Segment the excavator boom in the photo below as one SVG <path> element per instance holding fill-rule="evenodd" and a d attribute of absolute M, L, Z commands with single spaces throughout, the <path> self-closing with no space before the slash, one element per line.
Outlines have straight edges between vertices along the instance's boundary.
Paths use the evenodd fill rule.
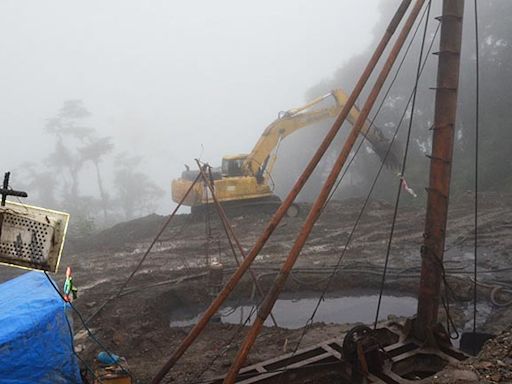
<path fill-rule="evenodd" d="M 298 130 L 337 116 L 344 106 L 349 96 L 339 89 L 311 101 L 303 106 L 280 113 L 277 119 L 267 127 L 250 153 L 223 157 L 221 169 L 214 169 L 212 175 L 217 199 L 225 204 L 235 205 L 239 203 L 254 205 L 263 203 L 275 207 L 279 206 L 280 199 L 272 193 L 272 189 L 269 185 L 268 180 L 277 156 L 277 149 L 281 141 Z M 377 154 L 382 158 L 382 148 L 387 148 L 389 141 L 379 129 L 365 124 L 361 131 Z M 172 181 L 172 195 L 175 202 L 180 201 L 197 175 L 197 171 L 184 171 L 181 178 Z M 211 195 L 198 183 L 183 203 L 198 211 L 201 207 L 212 203 Z M 359 116 L 359 110 L 354 106 L 349 113 L 348 120 L 352 125 Z M 335 101 L 334 105 L 317 107 L 331 96 Z M 392 160 L 390 167 L 395 169 L 396 165 Z"/>
<path fill-rule="evenodd" d="M 278 118 L 267 127 L 249 155 L 246 157 L 242 166 L 242 173 L 247 176 L 262 177 L 271 173 L 273 163 L 272 154 L 281 141 L 289 135 L 303 128 L 328 118 L 333 118 L 337 116 L 346 103 L 348 96 L 343 90 L 337 89 L 323 96 L 317 98 L 303 106 L 280 113 Z M 373 129 L 367 124 L 362 127 L 361 133 L 368 140 L 374 151 L 382 157 L 382 148 L 386 148 L 389 143 L 382 131 L 374 126 Z M 311 109 L 331 96 L 335 99 L 336 103 L 332 106 L 314 110 Z M 356 121 L 359 115 L 359 110 L 354 106 L 348 115 L 347 119 L 351 125 Z M 392 168 L 397 167 L 392 158 L 389 164 Z"/>

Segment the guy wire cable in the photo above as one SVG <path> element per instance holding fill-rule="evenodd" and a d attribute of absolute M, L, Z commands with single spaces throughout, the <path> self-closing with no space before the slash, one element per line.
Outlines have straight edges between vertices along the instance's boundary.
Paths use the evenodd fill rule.
<path fill-rule="evenodd" d="M 380 112 L 394 84 L 398 77 L 406 58 L 407 58 L 408 54 L 426 13 L 426 8 L 422 14 L 415 29 L 398 67 L 393 78 L 390 83 L 382 99 L 380 104 L 375 113 L 373 117 L 369 122 L 369 129 L 372 129 L 375 125 L 374 123 Z M 365 133 L 363 139 L 359 141 L 359 143 L 357 147 L 339 179 L 330 194 L 325 204 L 326 207 L 332 199 L 336 191 L 339 187 L 344 178 L 348 171 L 351 165 L 366 139 L 366 135 Z"/>
<path fill-rule="evenodd" d="M 411 115 L 409 119 L 409 124 L 407 133 L 407 137 L 398 187 L 393 216 L 386 253 L 384 267 L 380 289 L 374 324 L 374 330 L 377 326 L 384 288 L 387 269 L 388 266 L 394 232 L 398 211 L 399 204 L 405 173 L 411 134 L 414 117 L 416 101 L 419 79 L 420 79 L 424 48 L 429 21 L 429 17 L 431 8 L 431 0 L 430 0 L 427 6 L 427 13 L 420 50 L 416 77 L 411 108 Z"/>
<path fill-rule="evenodd" d="M 479 87 L 480 83 L 479 74 L 479 34 L 478 11 L 477 0 L 474 0 L 474 15 L 475 37 L 475 53 L 476 57 L 475 64 L 475 83 L 476 88 L 475 101 L 475 162 L 474 166 L 475 170 L 474 187 L 475 192 L 474 201 L 474 276 L 473 299 L 473 338 L 476 334 L 477 318 L 477 283 L 478 268 L 477 264 L 478 258 L 478 179 L 479 151 L 479 114 L 480 106 L 479 101 L 480 91 Z M 476 355 L 476 346 L 473 341 L 473 351 Z"/>
<path fill-rule="evenodd" d="M 59 296 L 64 303 L 68 303 L 74 312 L 78 315 L 88 334 L 91 338 L 102 350 L 106 352 L 109 357 L 114 361 L 115 360 L 110 352 L 96 337 L 84 322 L 84 320 L 81 314 L 71 302 L 67 302 L 64 298 L 62 294 L 59 290 L 46 271 L 43 271 L 46 277 L 55 291 L 56 291 Z M 128 369 L 124 367 L 118 362 L 113 364 L 115 364 L 125 372 L 133 379 L 135 378 Z"/>
<path fill-rule="evenodd" d="M 352 237 L 358 225 L 364 211 L 367 205 L 382 171 L 384 167 L 384 162 L 381 162 L 379 169 L 369 190 L 369 192 L 352 229 L 346 242 L 343 250 L 338 259 L 337 263 L 334 267 L 326 286 L 324 289 L 322 294 L 319 299 L 311 317 L 303 328 L 303 332 L 295 348 L 293 353 L 296 353 L 305 335 L 308 326 L 312 324 L 315 315 L 328 289 L 329 289 L 332 278 L 336 275 L 338 271 Z M 386 159 L 390 151 L 392 145 L 395 139 L 407 112 L 410 103 L 413 96 L 414 88 L 409 97 L 399 122 L 396 128 L 387 151 L 384 157 Z M 430 43 L 428 51 L 429 54 L 431 50 L 439 29 L 439 24 Z M 428 60 L 429 56 L 427 56 L 424 61 L 420 72 L 421 74 Z"/>

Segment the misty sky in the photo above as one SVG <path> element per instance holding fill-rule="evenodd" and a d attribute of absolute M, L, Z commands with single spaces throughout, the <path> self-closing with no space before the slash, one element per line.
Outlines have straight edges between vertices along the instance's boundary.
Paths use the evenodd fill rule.
<path fill-rule="evenodd" d="M 328 77 L 346 60 L 366 47 L 372 39 L 372 29 L 378 17 L 378 0 L 268 1 L 180 1 L 104 0 L 100 1 L 42 0 L 1 0 L 0 5 L 0 45 L 2 53 L 0 64 L 0 123 L 3 135 L 2 170 L 15 170 L 24 161 L 39 161 L 53 149 L 53 138 L 43 132 L 45 119 L 55 115 L 65 99 L 82 99 L 93 115 L 89 124 L 103 135 L 113 136 L 117 152 L 127 151 L 144 157 L 144 167 L 157 184 L 170 196 L 170 179 L 179 176 L 185 162 L 191 164 L 195 156 L 219 165 L 222 154 L 249 152 L 265 127 L 276 117 L 278 112 L 303 103 L 305 91 L 324 77 Z"/>

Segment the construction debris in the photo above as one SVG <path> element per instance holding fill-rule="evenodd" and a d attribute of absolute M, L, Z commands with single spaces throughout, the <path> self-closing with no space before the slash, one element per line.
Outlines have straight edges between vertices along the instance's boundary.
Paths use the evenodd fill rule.
<path fill-rule="evenodd" d="M 441 384 L 450 383 L 508 383 L 512 382 L 512 326 L 508 328 L 491 340 L 486 343 L 479 355 L 455 366 L 450 366 L 434 378 L 433 383 Z"/>

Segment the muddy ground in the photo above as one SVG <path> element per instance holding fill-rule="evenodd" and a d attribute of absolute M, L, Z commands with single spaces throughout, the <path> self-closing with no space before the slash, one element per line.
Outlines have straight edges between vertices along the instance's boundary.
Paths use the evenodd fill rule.
<path fill-rule="evenodd" d="M 89 323 L 93 331 L 103 343 L 115 353 L 125 357 L 134 376 L 141 383 L 148 383 L 191 328 L 169 326 L 173 314 L 205 308 L 211 298 L 205 266 L 213 259 L 224 266 L 224 282 L 236 264 L 220 223 L 212 213 L 208 220 L 195 220 L 189 215 L 178 215 L 165 231 L 123 295 L 108 303 Z M 115 294 L 137 264 L 167 217 L 163 216 L 151 216 L 120 224 L 87 238 L 68 239 L 62 263 L 72 265 L 80 298 L 74 302 L 86 319 L 95 314 L 103 303 Z M 497 306 L 491 303 L 490 294 L 495 284 L 510 285 L 510 252 L 512 244 L 512 195 L 487 194 L 482 196 L 479 220 L 479 301 L 479 330 L 494 333 L 502 332 L 512 321 L 512 306 Z M 393 208 L 378 200 L 369 205 L 344 254 L 340 269 L 331 280 L 329 294 L 337 296 L 362 290 L 369 294 L 378 294 Z M 297 296 L 304 292 L 318 296 L 342 253 L 362 204 L 361 200 L 354 199 L 330 204 L 319 220 L 296 265 L 296 271 L 290 278 L 287 291 Z M 445 268 L 452 291 L 451 316 L 460 330 L 471 328 L 472 271 L 473 265 L 473 197 L 469 194 L 452 201 L 446 245 Z M 193 383 L 222 374 L 227 370 L 247 329 L 237 324 L 211 323 L 186 354 L 166 377 L 167 382 Z M 411 206 L 400 209 L 391 251 L 384 294 L 415 296 L 419 278 L 420 254 L 424 221 L 424 209 Z M 300 217 L 284 219 L 254 264 L 254 270 L 264 290 L 270 286 L 281 263 L 287 255 L 310 206 L 302 203 Z M 249 364 L 273 357 L 293 349 L 303 330 L 265 327 L 249 357 Z M 231 218 L 233 228 L 245 250 L 249 251 L 270 218 L 268 214 L 253 212 Z M 300 345 L 305 347 L 343 334 L 349 327 L 340 315 L 339 324 L 315 323 L 307 332 Z M 251 303 L 258 300 L 248 276 L 232 294 L 231 303 Z M 82 330 L 77 334 L 76 343 L 82 357 L 89 362 L 100 349 Z M 3 279 L 16 273 L 3 267 L 0 271 Z M 494 298 L 501 302 L 511 298 L 500 294 Z M 65 267 L 61 267 L 57 280 L 61 283 Z M 75 329 L 81 324 L 75 315 Z"/>

